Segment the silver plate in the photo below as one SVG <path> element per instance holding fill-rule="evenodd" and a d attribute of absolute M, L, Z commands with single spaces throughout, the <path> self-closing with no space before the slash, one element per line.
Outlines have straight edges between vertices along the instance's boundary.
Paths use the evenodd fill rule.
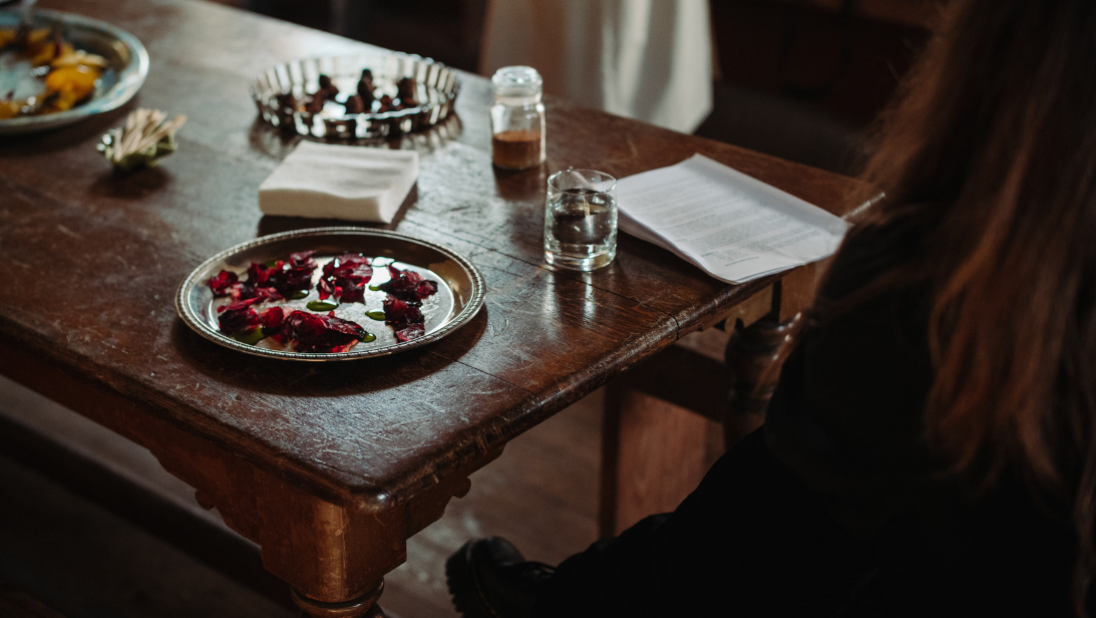
<path fill-rule="evenodd" d="M 471 320 L 483 305 L 485 289 L 482 276 L 468 260 L 442 246 L 394 232 L 350 227 L 308 229 L 265 236 L 218 253 L 193 270 L 179 287 L 175 301 L 177 312 L 186 324 L 203 337 L 230 349 L 258 356 L 288 360 L 327 361 L 351 360 L 386 355 L 426 345 L 443 337 Z M 366 311 L 380 310 L 385 293 L 366 289 L 365 303 L 346 303 L 335 310 L 337 317 L 354 321 L 376 336 L 376 341 L 359 343 L 345 353 L 299 353 L 265 340 L 256 345 L 242 343 L 221 333 L 218 328 L 216 308 L 230 299 L 215 299 L 206 282 L 224 269 L 243 275 L 251 262 L 263 263 L 273 259 L 286 259 L 290 253 L 315 249 L 314 258 L 322 265 L 335 256 L 348 252 L 381 258 L 375 266 L 373 284 L 387 280 L 387 270 L 382 266 L 393 260 L 398 269 L 408 268 L 438 283 L 438 293 L 424 300 L 421 309 L 425 318 L 426 334 L 409 342 L 398 343 L 390 326 L 365 316 Z M 264 303 L 262 307 L 275 306 L 304 310 L 307 303 L 318 298 L 314 288 L 307 298 Z M 318 268 L 314 274 L 314 281 L 321 275 Z"/>
<path fill-rule="evenodd" d="M 149 67 L 148 53 L 138 39 L 127 32 L 108 23 L 78 15 L 46 10 L 35 10 L 35 27 L 46 27 L 58 22 L 63 23 L 63 38 L 77 49 L 102 56 L 110 65 L 104 70 L 91 100 L 66 111 L 43 115 L 18 117 L 0 121 L 0 135 L 26 133 L 65 126 L 98 114 L 113 110 L 125 104 L 135 95 L 144 83 Z M 19 26 L 21 11 L 0 10 L 0 28 L 13 28 Z"/>
<path fill-rule="evenodd" d="M 315 58 L 277 65 L 266 70 L 251 83 L 250 92 L 264 121 L 272 125 L 303 136 L 322 139 L 347 140 L 368 139 L 422 130 L 438 124 L 451 114 L 460 84 L 453 70 L 437 62 L 414 55 L 378 51 L 359 55 Z M 298 101 L 318 91 L 320 74 L 329 76 L 342 95 L 355 93 L 362 71 L 367 67 L 373 74 L 376 99 L 384 95 L 397 98 L 397 81 L 407 77 L 414 80 L 418 105 L 401 110 L 347 114 L 342 105 L 329 102 L 323 111 L 316 113 L 296 111 L 290 115 L 280 112 L 276 99 L 277 95 L 292 94 Z"/>

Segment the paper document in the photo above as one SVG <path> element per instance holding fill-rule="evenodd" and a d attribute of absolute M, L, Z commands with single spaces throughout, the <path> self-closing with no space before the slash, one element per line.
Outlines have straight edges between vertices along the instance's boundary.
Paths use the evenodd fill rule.
<path fill-rule="evenodd" d="M 844 220 L 785 192 L 700 155 L 695 155 L 683 163 L 630 176 L 618 182 L 619 227 L 622 231 L 672 251 L 718 279 L 731 283 L 739 283 L 825 258 L 836 251 L 848 227 Z"/>

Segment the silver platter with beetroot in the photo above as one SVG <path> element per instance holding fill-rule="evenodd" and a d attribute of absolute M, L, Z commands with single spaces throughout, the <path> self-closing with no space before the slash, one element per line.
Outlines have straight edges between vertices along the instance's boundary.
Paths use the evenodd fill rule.
<path fill-rule="evenodd" d="M 338 361 L 380 356 L 418 347 L 440 339 L 471 320 L 484 303 L 483 277 L 467 259 L 440 245 L 394 232 L 346 227 L 308 229 L 262 237 L 223 251 L 202 263 L 182 282 L 176 296 L 176 309 L 186 324 L 200 335 L 227 348 L 253 355 L 289 360 Z"/>
<path fill-rule="evenodd" d="M 288 132 L 326 140 L 355 140 L 381 137 L 422 130 L 435 126 L 451 114 L 460 84 L 455 72 L 442 64 L 418 56 L 380 51 L 356 55 L 313 58 L 273 66 L 262 73 L 251 84 L 251 94 L 265 122 Z"/>

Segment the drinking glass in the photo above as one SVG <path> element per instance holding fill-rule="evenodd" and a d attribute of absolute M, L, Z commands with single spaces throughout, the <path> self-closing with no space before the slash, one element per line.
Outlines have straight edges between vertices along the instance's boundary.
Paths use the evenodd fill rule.
<path fill-rule="evenodd" d="M 545 259 L 547 263 L 565 268 L 590 272 L 610 264 L 617 253 L 617 228 L 616 179 L 600 171 L 568 169 L 554 174 L 548 179 L 545 218 L 544 237 Z"/>

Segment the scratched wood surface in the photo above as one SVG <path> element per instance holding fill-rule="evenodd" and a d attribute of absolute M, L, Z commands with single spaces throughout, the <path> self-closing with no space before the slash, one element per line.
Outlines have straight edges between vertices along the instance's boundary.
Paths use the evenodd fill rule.
<path fill-rule="evenodd" d="M 469 325 L 434 345 L 382 359 L 325 365 L 278 362 L 234 354 L 191 333 L 176 316 L 171 301 L 178 283 L 208 255 L 265 233 L 335 222 L 263 217 L 257 207 L 257 187 L 293 146 L 258 122 L 246 83 L 270 64 L 303 57 L 353 53 L 365 44 L 203 2 L 180 0 L 43 0 L 39 5 L 95 17 L 121 26 L 143 40 L 152 59 L 148 80 L 134 101 L 124 108 L 54 132 L 0 138 L 0 314 L 0 339 L 57 372 L 129 401 L 142 411 L 239 455 L 289 483 L 339 504 L 375 511 L 408 501 L 477 454 L 488 452 L 681 336 L 712 321 L 774 280 L 729 287 L 646 242 L 622 236 L 617 262 L 593 274 L 554 272 L 541 263 L 544 186 L 547 175 L 567 166 L 599 168 L 619 177 L 675 163 L 698 151 L 837 213 L 843 211 L 851 180 L 744 150 L 548 100 L 548 163 L 538 170 L 501 173 L 489 164 L 488 81 L 465 73 L 455 119 L 427 134 L 398 139 L 387 146 L 418 149 L 422 156 L 419 182 L 392 229 L 447 245 L 475 262 L 486 277 L 487 305 Z M 187 114 L 178 152 L 158 168 L 117 177 L 93 146 L 136 105 Z M 26 381 L 17 362 L 0 360 L 0 372 Z"/>

